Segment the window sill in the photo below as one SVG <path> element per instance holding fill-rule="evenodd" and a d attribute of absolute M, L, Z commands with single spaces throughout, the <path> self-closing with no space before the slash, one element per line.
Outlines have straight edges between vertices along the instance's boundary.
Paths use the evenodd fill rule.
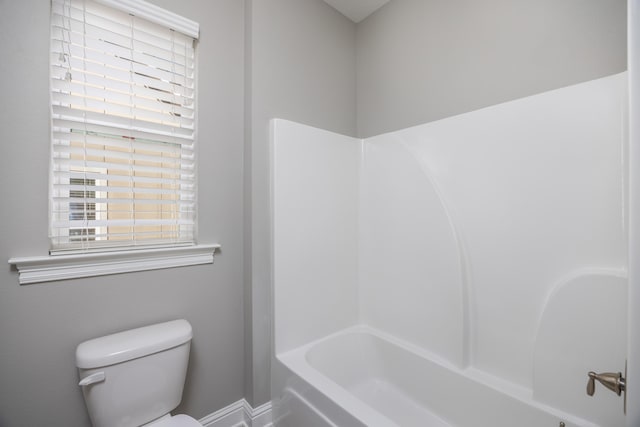
<path fill-rule="evenodd" d="M 193 246 L 109 252 L 65 255 L 11 258 L 8 263 L 15 266 L 19 273 L 19 284 L 28 284 L 132 272 L 152 270 L 213 263 L 215 251 L 221 247 L 217 244 L 201 244 Z"/>

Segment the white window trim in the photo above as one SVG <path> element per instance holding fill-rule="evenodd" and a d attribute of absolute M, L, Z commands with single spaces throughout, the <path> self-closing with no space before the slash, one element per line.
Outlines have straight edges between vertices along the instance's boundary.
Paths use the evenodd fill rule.
<path fill-rule="evenodd" d="M 100 3 L 161 25 L 165 26 L 189 36 L 195 39 L 199 39 L 199 25 L 198 23 L 143 0 L 95 0 Z"/>
<path fill-rule="evenodd" d="M 220 244 L 200 244 L 189 246 L 152 249 L 125 250 L 111 252 L 89 253 L 69 255 L 25 257 L 15 257 L 8 260 L 9 264 L 14 265 L 19 273 L 19 281 L 21 285 L 90 277 L 131 272 L 153 270 L 213 263 L 215 251 L 220 249 Z"/>

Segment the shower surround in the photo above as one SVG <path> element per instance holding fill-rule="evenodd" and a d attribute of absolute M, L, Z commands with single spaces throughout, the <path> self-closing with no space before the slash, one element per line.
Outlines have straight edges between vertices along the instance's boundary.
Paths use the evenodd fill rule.
<path fill-rule="evenodd" d="M 626 354 L 627 176 L 626 108 L 627 76 L 623 73 L 362 140 L 279 119 L 272 120 L 273 315 L 274 350 L 272 390 L 275 426 L 512 426 L 624 426 L 623 399 L 599 386 L 594 397 L 586 396 L 587 371 L 624 371 Z"/>

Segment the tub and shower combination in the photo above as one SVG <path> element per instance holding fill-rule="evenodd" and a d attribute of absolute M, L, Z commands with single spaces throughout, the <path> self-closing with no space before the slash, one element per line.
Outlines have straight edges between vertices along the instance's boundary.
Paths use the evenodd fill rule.
<path fill-rule="evenodd" d="M 620 74 L 486 108 L 446 119 L 366 139 L 358 139 L 283 120 L 272 121 L 273 295 L 275 357 L 272 364 L 272 397 L 276 427 L 370 426 L 555 427 L 624 427 L 624 399 L 597 384 L 594 396 L 586 395 L 587 372 L 624 372 L 626 353 L 626 243 L 627 221 L 626 74 Z M 602 310 L 602 302 L 621 301 L 617 310 Z"/>

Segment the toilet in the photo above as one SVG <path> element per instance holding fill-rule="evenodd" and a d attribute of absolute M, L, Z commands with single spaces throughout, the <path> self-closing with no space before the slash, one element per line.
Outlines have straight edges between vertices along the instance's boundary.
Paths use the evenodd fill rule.
<path fill-rule="evenodd" d="M 186 374 L 192 334 L 192 326 L 185 320 L 181 319 L 125 331 L 83 342 L 76 348 L 76 365 L 79 371 L 80 381 L 87 409 L 94 427 L 203 427 L 197 420 L 185 415 L 171 416 L 170 412 L 178 406 L 181 401 Z"/>

